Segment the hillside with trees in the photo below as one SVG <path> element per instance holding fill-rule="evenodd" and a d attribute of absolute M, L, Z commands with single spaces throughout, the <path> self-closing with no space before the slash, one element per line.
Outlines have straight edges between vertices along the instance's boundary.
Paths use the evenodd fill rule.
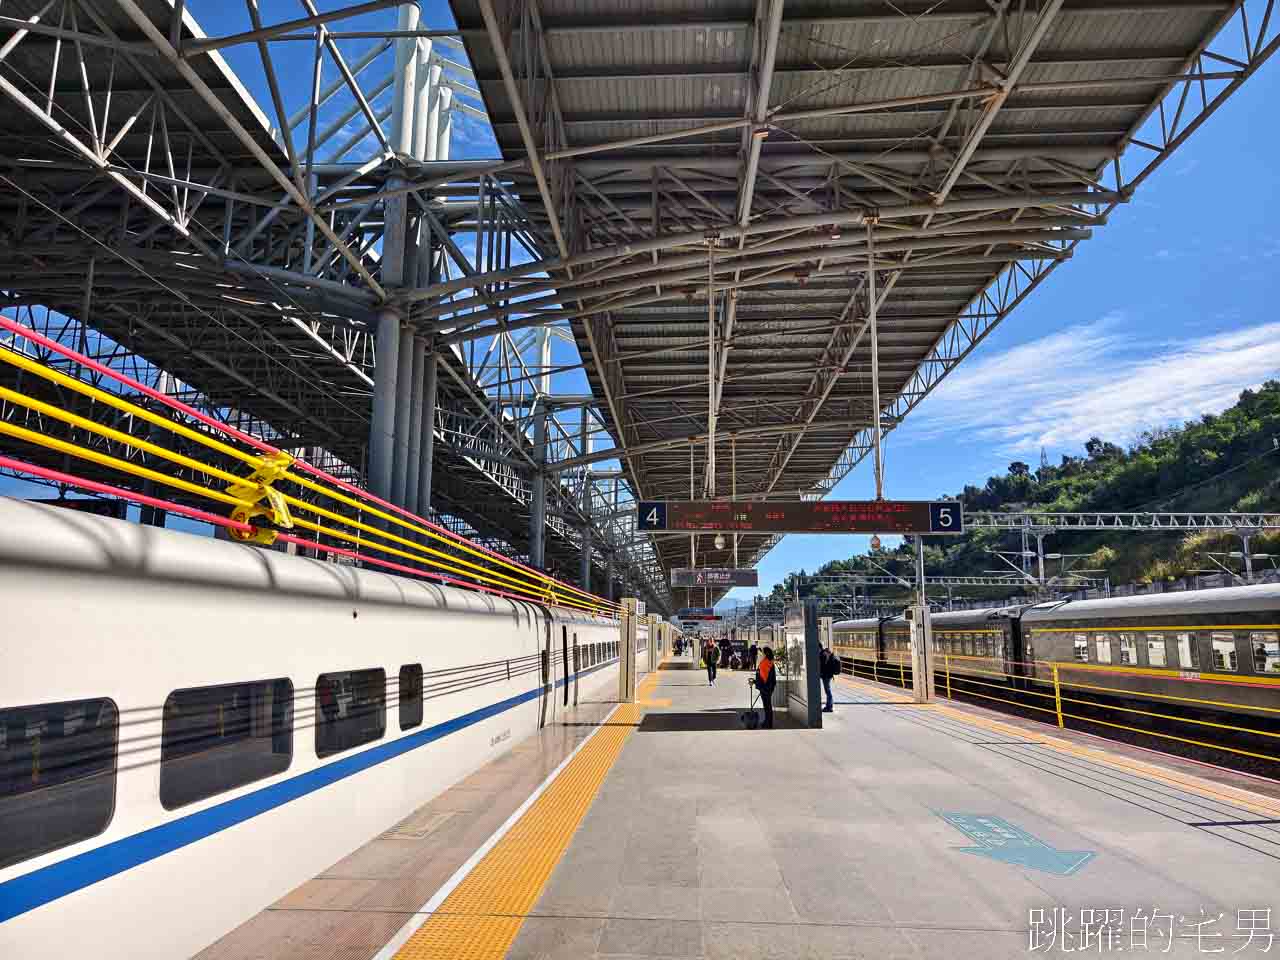
<path fill-rule="evenodd" d="M 1269 380 L 1258 390 L 1245 390 L 1230 409 L 1173 427 L 1146 430 L 1127 448 L 1095 436 L 1086 443 L 1082 456 L 1064 456 L 1054 465 L 1043 456 L 1037 469 L 1022 461 L 1011 462 L 1007 472 L 951 495 L 963 502 L 966 514 L 978 511 L 1017 512 L 1030 509 L 1056 511 L 1280 511 L 1280 381 Z M 1047 539 L 1045 551 L 1090 555 L 1077 564 L 1116 584 L 1173 579 L 1214 568 L 1208 554 L 1240 550 L 1239 538 L 1214 534 L 1118 534 L 1101 532 L 1056 534 Z M 1006 532 L 980 529 L 962 538 L 928 538 L 925 542 L 926 571 L 931 575 L 973 576 L 1009 567 L 990 550 L 1021 550 L 1021 536 Z M 848 573 L 880 574 L 885 569 L 910 577 L 913 552 L 910 543 L 826 564 L 811 574 L 830 576 Z M 848 595 L 848 586 L 830 584 L 802 586 L 801 594 Z M 1252 552 L 1280 552 L 1280 535 L 1254 539 Z M 797 574 L 806 577 L 802 569 L 774 588 L 776 597 L 791 596 Z M 1009 594 L 1005 587 L 985 593 L 992 598 Z M 1238 569 L 1239 561 L 1219 558 Z M 970 591 L 966 596 L 981 597 L 984 591 Z M 1256 566 L 1269 567 L 1269 560 L 1260 560 Z M 886 597 L 902 591 L 884 590 Z M 1057 562 L 1047 573 L 1057 573 Z"/>

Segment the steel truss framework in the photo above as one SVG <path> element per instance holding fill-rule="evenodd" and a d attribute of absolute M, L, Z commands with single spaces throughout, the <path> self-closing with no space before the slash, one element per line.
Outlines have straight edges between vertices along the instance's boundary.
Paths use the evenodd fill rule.
<path fill-rule="evenodd" d="M 604 0 L 452 0 L 504 157 L 525 164 L 511 175 L 554 243 L 539 264 L 491 275 L 513 298 L 497 305 L 473 295 L 449 305 L 470 311 L 460 320 L 425 291 L 411 297 L 458 339 L 549 322 L 570 322 L 617 448 L 589 456 L 619 457 L 644 498 L 824 496 L 873 449 L 874 422 L 891 431 L 1277 50 L 1280 22 L 1272 2 L 1156 0 L 1120 4 L 1089 0 L 800 3 L 796 0 L 742 0 L 632 5 L 623 14 Z M 669 537 L 656 540 L 663 566 L 721 565 L 756 562 L 777 540 L 750 536 L 722 549 Z"/>
<path fill-rule="evenodd" d="M 0 14 L 0 93 L 13 117 L 0 148 L 0 285 L 12 310 L 50 306 L 228 414 L 344 464 L 353 475 L 411 508 L 435 510 L 563 575 L 609 565 L 660 609 L 669 601 L 664 570 L 692 564 L 694 543 L 636 538 L 625 505 L 632 496 L 822 497 L 872 450 L 874 428 L 893 428 L 1275 52 L 1280 40 L 1276 0 L 981 0 L 815 3 L 781 0 L 694 0 L 618 10 L 605 0 L 453 0 L 458 35 L 418 29 L 416 8 L 404 6 L 380 36 L 341 31 L 343 18 L 399 6 L 391 0 L 322 9 L 300 0 L 296 19 L 268 25 L 248 0 L 251 29 L 231 37 L 206 38 L 184 4 L 161 0 L 8 0 Z M 448 161 L 449 116 L 487 112 L 504 156 L 492 162 Z M 558 393 L 548 343 L 568 333 L 578 346 L 592 395 Z M 288 41 L 312 49 L 307 96 L 292 104 L 276 68 L 272 44 Z M 259 110 L 217 52 L 235 44 L 258 50 L 269 101 Z M 706 564 L 754 563 L 777 541 L 746 536 L 724 549 L 696 546 Z"/>
<path fill-rule="evenodd" d="M 412 290 L 540 256 L 544 241 L 499 165 L 447 160 L 453 123 L 486 116 L 458 35 L 417 29 L 416 18 L 387 0 L 323 9 L 300 0 L 296 19 L 265 26 L 255 1 L 246 3 L 252 29 L 236 36 L 207 38 L 194 18 L 201 5 L 148 0 L 9 0 L 0 9 L 0 99 L 7 111 L 0 146 L 0 309 L 43 333 L 355 482 L 367 482 L 379 356 L 397 352 L 375 336 L 379 308 Z M 396 496 L 458 532 L 525 559 L 538 547 L 537 564 L 567 579 L 592 582 L 600 593 L 636 592 L 661 610 L 667 599 L 652 547 L 629 532 L 625 508 L 633 499 L 623 477 L 582 468 L 542 487 L 546 510 L 533 507 L 543 460 L 580 455 L 588 444 L 614 446 L 587 403 L 554 407 L 545 417 L 547 449 L 537 448 L 534 410 L 563 378 L 538 363 L 546 340 L 536 331 L 446 344 L 417 324 L 402 328 L 435 375 L 427 429 L 396 436 L 398 459 L 415 447 L 429 497 Z M 72 394 L 0 363 L 0 383 L 126 431 L 132 425 Z M 169 471 L 135 449 L 85 434 L 20 405 L 4 402 L 2 418 Z M 240 43 L 257 50 L 271 100 L 260 110 L 218 51 Z M 273 44 L 306 40 L 312 65 L 304 87 L 285 85 Z M 343 19 L 386 9 L 386 29 L 343 32 Z M 403 263 L 395 289 L 386 260 L 398 245 Z M 64 469 L 69 465 L 23 447 L 22 456 Z M 55 354 L 40 358 L 56 370 L 67 367 Z"/>

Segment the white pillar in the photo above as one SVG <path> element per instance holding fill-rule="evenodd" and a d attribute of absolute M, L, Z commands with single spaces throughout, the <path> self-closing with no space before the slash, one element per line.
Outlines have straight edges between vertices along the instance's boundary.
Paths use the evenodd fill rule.
<path fill-rule="evenodd" d="M 452 103 L 453 93 L 452 89 L 446 86 L 440 90 L 440 103 L 439 122 L 436 160 L 449 160 L 452 119 Z"/>

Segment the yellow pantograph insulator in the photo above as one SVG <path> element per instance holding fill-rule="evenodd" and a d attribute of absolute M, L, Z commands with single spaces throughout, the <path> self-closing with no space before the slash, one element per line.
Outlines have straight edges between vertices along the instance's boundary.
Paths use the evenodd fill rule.
<path fill-rule="evenodd" d="M 230 514 L 233 521 L 254 525 L 254 532 L 249 533 L 231 528 L 229 534 L 237 541 L 271 545 L 277 539 L 277 529 L 290 529 L 294 525 L 285 497 L 271 485 L 286 473 L 295 460 L 291 455 L 282 451 L 274 455 L 262 458 L 257 468 L 251 476 L 229 486 L 226 491 L 233 496 L 249 502 L 249 506 L 238 507 Z M 266 518 L 271 527 L 260 526 L 253 521 L 258 518 Z"/>

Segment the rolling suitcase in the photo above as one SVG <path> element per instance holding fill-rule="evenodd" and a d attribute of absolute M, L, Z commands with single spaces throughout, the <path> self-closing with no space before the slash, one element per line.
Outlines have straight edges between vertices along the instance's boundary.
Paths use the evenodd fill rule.
<path fill-rule="evenodd" d="M 740 715 L 740 720 L 744 727 L 749 730 L 754 730 L 759 728 L 760 719 L 755 709 L 755 706 L 758 692 L 753 682 L 753 678 L 748 678 L 749 702 L 748 710 Z"/>

